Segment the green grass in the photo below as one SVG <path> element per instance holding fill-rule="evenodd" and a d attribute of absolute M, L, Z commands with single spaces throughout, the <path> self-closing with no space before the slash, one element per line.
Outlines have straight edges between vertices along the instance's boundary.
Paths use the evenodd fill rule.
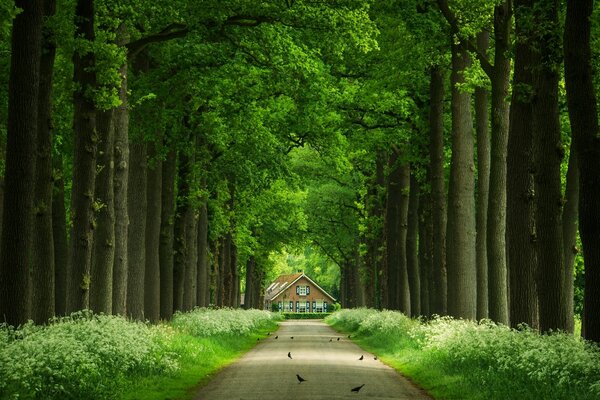
<path fill-rule="evenodd" d="M 377 355 L 383 361 L 407 376 L 437 399 L 485 400 L 504 399 L 592 400 L 600 398 L 600 348 L 568 334 L 540 335 L 529 329 L 517 331 L 485 321 L 478 323 L 447 318 L 438 318 L 426 323 L 408 318 L 397 312 L 357 309 L 338 312 L 326 319 L 333 327 L 347 334 L 352 334 L 352 339 L 367 350 Z"/>
<path fill-rule="evenodd" d="M 96 315 L 88 311 L 79 312 L 67 317 L 53 320 L 47 326 L 38 326 L 31 323 L 17 329 L 0 324 L 0 398 L 4 400 L 71 400 L 88 399 L 103 400 L 132 399 L 140 400 L 155 399 L 190 399 L 198 385 L 205 383 L 210 376 L 234 360 L 257 343 L 257 339 L 276 329 L 281 317 L 277 314 L 257 310 L 197 309 L 190 312 L 176 314 L 171 323 L 154 325 L 132 321 L 116 316 Z"/>

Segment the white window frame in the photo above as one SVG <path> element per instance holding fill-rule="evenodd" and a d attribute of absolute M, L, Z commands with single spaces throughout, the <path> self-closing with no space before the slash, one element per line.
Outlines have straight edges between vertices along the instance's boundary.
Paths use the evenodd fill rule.
<path fill-rule="evenodd" d="M 298 295 L 301 296 L 306 296 L 307 294 L 306 286 L 299 286 Z"/>

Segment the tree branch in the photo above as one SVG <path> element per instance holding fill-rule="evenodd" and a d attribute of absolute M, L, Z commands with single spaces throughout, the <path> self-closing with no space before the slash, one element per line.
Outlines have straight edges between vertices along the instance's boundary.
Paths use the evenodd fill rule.
<path fill-rule="evenodd" d="M 188 27 L 186 25 L 178 23 L 172 23 L 158 33 L 146 36 L 125 45 L 128 50 L 128 58 L 131 59 L 148 45 L 152 43 L 167 41 L 172 39 L 186 36 L 189 31 Z"/>

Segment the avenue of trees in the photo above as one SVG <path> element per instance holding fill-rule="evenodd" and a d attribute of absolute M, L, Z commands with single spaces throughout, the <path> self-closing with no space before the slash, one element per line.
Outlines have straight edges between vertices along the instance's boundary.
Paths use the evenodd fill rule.
<path fill-rule="evenodd" d="M 600 91 L 600 10 L 592 0 L 350 0 L 200 1 L 0 0 L 0 136 L 2 151 L 0 278 L 0 316 L 12 326 L 84 309 L 154 321 L 203 305 L 239 307 L 242 292 L 246 307 L 261 308 L 264 285 L 275 275 L 274 254 L 300 253 L 324 271 L 329 263 L 339 267 L 340 282 L 336 294 L 344 307 L 364 306 L 399 310 L 409 316 L 449 315 L 467 319 L 487 318 L 515 327 L 524 323 L 543 332 L 574 329 L 575 314 L 582 313 L 582 336 L 600 342 L 600 137 L 596 96 Z"/>

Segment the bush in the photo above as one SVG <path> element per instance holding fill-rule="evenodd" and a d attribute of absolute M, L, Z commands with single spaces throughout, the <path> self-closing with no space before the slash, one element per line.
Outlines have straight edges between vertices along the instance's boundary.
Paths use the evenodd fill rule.
<path fill-rule="evenodd" d="M 527 327 L 517 331 L 485 319 L 480 322 L 457 320 L 447 317 L 437 317 L 427 322 L 412 320 L 398 312 L 357 309 L 337 312 L 328 317 L 327 321 L 337 327 L 354 332 L 368 344 L 401 360 L 402 364 L 411 366 L 410 369 L 427 371 L 438 370 L 440 375 L 459 376 L 452 384 L 467 386 L 468 390 L 456 389 L 455 393 L 463 393 L 460 398 L 501 399 L 508 398 L 531 399 L 600 399 L 600 350 L 597 346 L 565 333 L 541 335 Z M 465 393 L 473 394 L 470 398 Z M 415 349 L 419 356 L 415 357 Z"/>
<path fill-rule="evenodd" d="M 184 313 L 177 312 L 173 317 L 172 326 L 196 337 L 208 337 L 216 335 L 247 335 L 252 331 L 260 328 L 270 322 L 281 319 L 281 317 L 277 314 L 262 310 L 252 309 L 248 310 L 223 308 L 219 309 L 197 308 L 192 311 Z"/>

